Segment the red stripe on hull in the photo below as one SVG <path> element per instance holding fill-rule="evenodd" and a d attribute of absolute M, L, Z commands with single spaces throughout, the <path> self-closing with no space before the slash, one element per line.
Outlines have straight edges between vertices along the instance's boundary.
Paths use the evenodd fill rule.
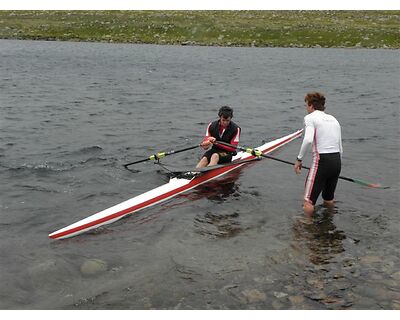
<path fill-rule="evenodd" d="M 107 216 L 62 232 L 49 235 L 50 238 L 57 239 L 72 235 L 77 232 L 82 233 L 90 230 L 105 223 L 106 222 L 114 219 L 121 218 L 126 215 L 145 208 L 154 205 L 174 196 L 194 188 L 195 187 L 206 182 L 231 171 L 244 165 L 246 163 L 242 163 L 213 170 L 193 179 L 187 184 L 136 205 Z M 284 144 L 298 137 L 303 133 L 300 130 L 298 133 L 264 150 L 260 150 L 264 153 L 270 152 Z M 250 155 L 241 159 L 251 159 L 256 157 Z"/>

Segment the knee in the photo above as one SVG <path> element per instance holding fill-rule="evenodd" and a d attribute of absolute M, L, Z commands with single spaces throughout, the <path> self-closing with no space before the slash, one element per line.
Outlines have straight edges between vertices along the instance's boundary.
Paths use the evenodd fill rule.
<path fill-rule="evenodd" d="M 196 168 L 199 168 L 207 166 L 208 162 L 208 159 L 205 157 L 203 157 L 197 165 Z"/>
<path fill-rule="evenodd" d="M 210 162 L 218 162 L 219 160 L 219 155 L 216 153 L 214 153 L 211 157 Z"/>

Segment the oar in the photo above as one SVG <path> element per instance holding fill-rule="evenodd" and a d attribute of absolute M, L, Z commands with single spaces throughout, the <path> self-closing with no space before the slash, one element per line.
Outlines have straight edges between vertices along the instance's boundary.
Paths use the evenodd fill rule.
<path fill-rule="evenodd" d="M 158 160 L 170 155 L 186 151 L 199 147 L 198 143 L 197 145 L 181 149 L 177 150 L 173 150 L 165 152 L 160 152 L 152 155 L 144 159 L 143 159 L 126 164 L 124 164 L 125 169 L 126 168 L 131 165 L 140 163 L 152 160 Z"/>
<path fill-rule="evenodd" d="M 255 149 L 242 147 L 241 146 L 237 146 L 221 141 L 216 141 L 215 143 L 231 147 L 251 154 L 254 156 L 263 157 L 284 163 L 292 165 L 295 165 L 295 163 L 291 162 L 268 155 L 264 154 L 260 151 Z M 372 183 L 360 180 L 342 176 L 339 176 L 340 179 L 344 180 L 372 188 L 384 189 L 388 189 L 391 188 L 387 186 L 383 186 L 380 184 L 376 183 Z M 310 170 L 310 168 L 305 166 L 301 167 L 308 170 Z"/>

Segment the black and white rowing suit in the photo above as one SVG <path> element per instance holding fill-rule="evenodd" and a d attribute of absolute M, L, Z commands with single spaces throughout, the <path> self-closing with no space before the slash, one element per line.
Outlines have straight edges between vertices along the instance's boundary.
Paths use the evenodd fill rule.
<path fill-rule="evenodd" d="M 209 124 L 206 130 L 206 134 L 203 141 L 207 140 L 209 137 L 213 137 L 220 141 L 221 141 L 237 146 L 240 138 L 241 128 L 231 120 L 226 130 L 220 125 L 220 121 L 217 120 L 210 123 Z M 211 149 L 206 152 L 202 157 L 207 157 L 209 163 L 211 158 L 212 154 L 217 153 L 219 154 L 219 164 L 231 162 L 233 155 L 236 155 L 236 149 L 232 147 L 226 146 L 219 144 L 214 144 Z"/>
<path fill-rule="evenodd" d="M 341 169 L 341 156 L 343 152 L 341 134 L 341 128 L 339 123 L 336 118 L 322 111 L 316 110 L 304 117 L 305 131 L 303 140 L 298 157 L 299 160 L 302 160 L 309 146 L 312 145 L 312 152 L 313 156 L 312 164 L 305 183 L 304 200 L 309 202 L 315 205 L 318 197 L 322 190 L 322 198 L 327 201 L 334 200 L 334 194 Z"/>

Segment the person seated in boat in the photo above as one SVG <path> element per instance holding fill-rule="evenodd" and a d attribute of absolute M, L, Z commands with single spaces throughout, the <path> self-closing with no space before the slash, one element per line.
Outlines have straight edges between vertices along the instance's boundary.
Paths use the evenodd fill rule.
<path fill-rule="evenodd" d="M 232 147 L 222 145 L 218 145 L 218 140 L 237 146 L 240 138 L 241 128 L 231 120 L 233 116 L 233 109 L 228 106 L 222 106 L 218 113 L 219 119 L 209 123 L 206 131 L 206 135 L 200 145 L 205 150 L 212 146 L 210 150 L 206 151 L 199 162 L 196 167 L 198 168 L 220 164 L 224 163 L 228 163 L 232 161 L 232 156 L 236 154 L 236 149 Z"/>

